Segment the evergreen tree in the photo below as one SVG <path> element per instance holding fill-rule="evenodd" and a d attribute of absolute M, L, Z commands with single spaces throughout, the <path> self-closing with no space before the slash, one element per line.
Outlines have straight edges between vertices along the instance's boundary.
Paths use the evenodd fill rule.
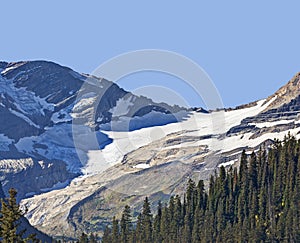
<path fill-rule="evenodd" d="M 162 243 L 162 232 L 161 228 L 162 220 L 162 205 L 160 201 L 158 202 L 157 213 L 154 219 L 153 228 L 153 234 L 154 242 L 157 243 Z"/>
<path fill-rule="evenodd" d="M 144 201 L 142 214 L 141 215 L 141 229 L 143 242 L 148 243 L 152 243 L 152 232 L 153 234 L 152 225 L 152 217 L 150 205 L 148 198 L 147 196 Z"/>
<path fill-rule="evenodd" d="M 140 213 L 137 218 L 137 223 L 135 233 L 135 241 L 138 243 L 142 243 L 144 238 L 144 232 L 142 220 L 142 214 Z"/>
<path fill-rule="evenodd" d="M 12 187 L 9 191 L 9 198 L 5 199 L 6 200 L 1 199 L 0 224 L 1 234 L 0 234 L 3 243 L 20 242 L 27 242 L 29 241 L 34 242 L 38 242 L 38 241 L 35 237 L 35 235 L 31 235 L 27 238 L 23 237 L 26 231 L 26 229 L 20 229 L 21 223 L 20 219 L 24 216 L 24 214 L 17 203 L 16 199 L 17 191 L 13 188 Z"/>
<path fill-rule="evenodd" d="M 127 204 L 124 209 L 120 223 L 121 233 L 121 242 L 124 243 L 128 243 L 130 240 L 132 236 L 132 225 L 131 218 L 132 218 L 131 214 L 131 210 L 129 206 Z"/>
<path fill-rule="evenodd" d="M 111 242 L 114 243 L 119 243 L 120 241 L 120 233 L 119 226 L 119 222 L 114 216 L 112 223 L 112 233 Z"/>
<path fill-rule="evenodd" d="M 162 238 L 162 242 L 165 243 L 169 242 L 169 233 L 170 227 L 169 211 L 167 206 L 165 206 L 162 210 L 161 224 L 160 229 L 161 227 L 161 234 L 160 234 Z M 157 235 L 157 232 L 156 233 Z"/>

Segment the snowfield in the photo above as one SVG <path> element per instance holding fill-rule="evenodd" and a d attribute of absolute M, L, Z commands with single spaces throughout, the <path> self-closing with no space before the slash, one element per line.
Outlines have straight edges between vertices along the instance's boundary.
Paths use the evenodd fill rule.
<path fill-rule="evenodd" d="M 256 115 L 265 109 L 276 97 L 265 104 L 266 99 L 258 101 L 256 106 L 238 110 L 227 111 L 221 111 L 205 114 L 207 113 L 201 113 L 193 112 L 184 120 L 180 122 L 159 126 L 143 128 L 142 129 L 128 132 L 108 131 L 103 130 L 102 132 L 108 135 L 113 141 L 102 150 L 88 150 L 88 160 L 86 165 L 83 169 L 84 174 L 91 175 L 100 173 L 107 168 L 116 164 L 120 163 L 124 155 L 150 143 L 158 140 L 170 134 L 181 132 L 189 136 L 196 136 L 215 135 L 208 139 L 176 145 L 172 148 L 187 146 L 195 146 L 208 145 L 210 150 L 224 152 L 237 148 L 249 143 L 249 139 L 244 139 L 241 141 L 240 137 L 227 137 L 221 140 L 216 136 L 224 133 L 234 126 L 239 125 L 242 120 L 247 117 Z M 157 118 L 155 111 L 147 115 L 148 120 L 155 119 Z M 251 141 L 251 146 L 254 146 L 262 142 L 263 140 L 258 139 Z M 252 134 L 248 134 L 245 138 L 249 138 Z M 145 119 L 143 118 L 132 118 L 135 119 Z"/>

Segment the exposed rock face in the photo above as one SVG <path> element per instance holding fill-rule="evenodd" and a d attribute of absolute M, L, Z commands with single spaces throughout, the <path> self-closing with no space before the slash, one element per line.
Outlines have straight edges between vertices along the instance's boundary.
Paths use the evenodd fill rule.
<path fill-rule="evenodd" d="M 267 102 L 275 97 L 277 98 L 271 103 L 267 109 L 275 109 L 283 105 L 283 104 L 287 104 L 291 102 L 291 101 L 299 96 L 300 86 L 300 72 L 298 72 L 287 84 L 282 87 L 276 92 L 271 96 L 268 97 Z"/>
<path fill-rule="evenodd" d="M 251 131 L 255 133 L 252 138 L 259 136 L 263 134 L 267 131 L 271 131 L 274 133 L 284 131 L 295 128 L 299 126 L 299 124 L 294 124 L 299 120 L 300 108 L 300 96 L 295 97 L 297 98 L 291 99 L 289 103 L 285 103 L 277 108 L 270 108 L 262 112 L 255 116 L 244 118 L 238 126 L 233 127 L 227 132 L 227 136 L 231 136 L 233 134 L 243 134 L 247 133 Z M 264 128 L 258 125 L 261 124 L 268 123 L 272 122 L 280 124 L 281 121 L 286 121 L 287 124 L 278 125 L 274 124 L 272 128 Z M 269 106 L 273 107 L 273 101 Z"/>
<path fill-rule="evenodd" d="M 39 192 L 46 192 L 50 190 L 65 187 L 69 182 L 76 174 L 72 173 L 68 171 L 66 165 L 63 161 L 53 160 L 38 160 L 34 158 L 30 158 L 26 158 L 12 159 L 4 159 L 0 160 L 0 175 L 2 180 L 3 188 L 7 191 L 13 187 L 18 190 L 17 199 L 19 200 L 26 197 L 31 196 Z"/>

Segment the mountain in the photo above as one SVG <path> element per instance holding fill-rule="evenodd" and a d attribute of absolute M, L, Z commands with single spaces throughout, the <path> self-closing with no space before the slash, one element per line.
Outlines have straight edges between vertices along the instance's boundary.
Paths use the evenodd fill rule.
<path fill-rule="evenodd" d="M 73 137 L 72 130 L 81 133 L 96 134 L 98 147 L 102 148 L 111 143 L 111 139 L 99 130 L 101 125 L 104 130 L 109 130 L 118 123 L 123 130 L 133 130 L 150 125 L 143 121 L 154 121 L 145 116 L 158 115 L 163 118 L 156 120 L 157 125 L 175 122 L 187 113 L 186 109 L 176 106 L 169 106 L 163 103 L 156 103 L 145 97 L 136 96 L 122 89 L 115 84 L 104 79 L 78 73 L 70 69 L 51 62 L 40 61 L 20 62 L 12 63 L 0 62 L 0 176 L 5 192 L 11 187 L 17 188 L 19 199 L 52 190 L 65 187 L 74 178 L 82 174 L 82 169 L 89 159 L 85 157 L 78 157 Z M 83 147 L 78 144 L 78 150 L 89 150 L 91 145 L 83 140 Z M 123 113 L 119 114 L 121 105 Z M 177 118 L 177 113 L 181 112 Z"/>
<path fill-rule="evenodd" d="M 119 215 L 126 204 L 132 205 L 134 212 L 138 212 L 142 206 L 144 198 L 148 196 L 154 208 L 159 200 L 167 201 L 171 195 L 184 193 L 187 179 L 202 179 L 207 183 L 210 176 L 220 166 L 238 166 L 238 161 L 243 149 L 250 153 L 257 150 L 261 146 L 269 146 L 276 138 L 281 139 L 289 132 L 299 137 L 300 126 L 298 115 L 300 110 L 299 73 L 274 94 L 267 98 L 231 109 L 223 109 L 207 112 L 203 109 L 186 109 L 161 103 L 158 104 L 145 97 L 140 97 L 125 91 L 112 82 L 86 74 L 80 74 L 68 68 L 49 62 L 39 61 L 35 62 L 1 63 L 0 91 L 1 95 L 0 106 L 1 117 L 0 134 L 0 170 L 2 183 L 5 189 L 17 184 L 20 195 L 21 203 L 28 208 L 27 218 L 32 225 L 52 236 L 65 236 L 76 238 L 83 232 L 102 232 L 105 226 L 110 222 L 113 215 Z M 97 147 L 92 139 L 96 137 Z"/>

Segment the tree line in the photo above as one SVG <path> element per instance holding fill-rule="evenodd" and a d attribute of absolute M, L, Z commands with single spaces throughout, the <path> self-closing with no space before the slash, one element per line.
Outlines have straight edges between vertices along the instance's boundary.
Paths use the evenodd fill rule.
<path fill-rule="evenodd" d="M 129 206 L 125 206 L 121 219 L 114 218 L 110 226 L 106 228 L 102 239 L 102 243 L 178 243 L 225 242 L 300 242 L 300 141 L 289 135 L 282 141 L 276 140 L 271 148 L 267 149 L 263 148 L 249 156 L 243 150 L 239 167 L 231 167 L 226 170 L 222 165 L 218 172 L 210 178 L 208 190 L 205 190 L 204 183 L 201 179 L 197 184 L 190 179 L 183 197 L 172 196 L 166 205 L 159 204 L 155 214 L 152 214 L 149 199 L 145 198 L 143 207 L 137 218 L 133 220 L 132 213 Z"/>

